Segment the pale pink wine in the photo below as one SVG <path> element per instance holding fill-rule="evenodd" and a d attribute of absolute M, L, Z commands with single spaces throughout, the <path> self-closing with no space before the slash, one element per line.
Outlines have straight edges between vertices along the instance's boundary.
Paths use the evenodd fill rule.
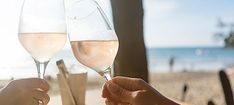
<path fill-rule="evenodd" d="M 117 53 L 119 44 L 118 41 L 119 40 L 85 40 L 83 41 L 71 41 L 71 46 L 74 54 L 77 60 L 81 63 L 92 69 L 97 70 L 95 71 L 100 72 L 105 70 L 112 65 L 113 62 Z"/>
<path fill-rule="evenodd" d="M 60 50 L 62 49 L 66 42 L 66 33 L 19 33 L 19 39 L 24 48 L 30 53 L 32 57 L 40 62 L 44 62 L 49 60 L 52 56 Z"/>

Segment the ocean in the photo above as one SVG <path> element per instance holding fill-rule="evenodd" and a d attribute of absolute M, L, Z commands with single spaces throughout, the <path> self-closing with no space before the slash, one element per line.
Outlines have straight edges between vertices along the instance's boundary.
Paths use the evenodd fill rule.
<path fill-rule="evenodd" d="M 153 72 L 167 72 L 170 70 L 169 63 L 170 60 L 173 56 L 174 60 L 174 66 L 172 70 L 175 71 L 212 71 L 234 66 L 234 50 L 233 48 L 213 47 L 193 47 L 189 48 L 150 48 L 147 50 L 148 57 L 147 55 L 149 65 L 149 69 Z"/>
<path fill-rule="evenodd" d="M 186 71 L 217 71 L 221 69 L 234 66 L 234 49 L 230 48 L 214 47 L 190 47 L 188 48 L 147 48 L 147 52 L 148 66 L 150 72 L 169 72 L 170 70 L 169 62 L 172 57 L 174 58 L 174 62 L 173 69 L 171 69 L 175 72 Z M 27 56 L 23 56 L 20 60 L 20 61 L 13 65 L 5 67 L 0 67 L 0 78 L 8 78 L 15 77 L 13 78 L 30 77 L 35 77 L 37 73 L 36 71 L 36 67 L 33 60 L 32 59 L 29 55 L 30 54 L 24 54 Z M 94 75 L 99 75 L 92 70 L 91 70 L 81 64 L 79 64 L 73 55 L 70 49 L 64 49 L 57 54 L 53 57 L 48 65 L 48 67 L 46 73 L 47 74 L 54 76 L 58 73 L 58 70 L 56 65 L 56 61 L 63 59 L 71 72 L 89 71 L 89 74 Z"/>

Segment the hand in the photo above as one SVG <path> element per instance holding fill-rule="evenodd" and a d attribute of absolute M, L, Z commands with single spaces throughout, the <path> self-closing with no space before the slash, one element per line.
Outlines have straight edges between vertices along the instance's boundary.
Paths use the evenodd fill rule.
<path fill-rule="evenodd" d="M 36 78 L 32 78 L 30 79 L 26 79 L 16 80 L 11 82 L 4 88 L 0 92 L 0 103 L 4 103 L 4 105 L 39 105 L 39 100 L 43 102 L 43 105 L 47 105 L 49 101 L 49 97 L 47 93 L 49 89 L 49 86 L 46 81 L 41 79 Z"/>
<path fill-rule="evenodd" d="M 135 78 L 120 77 L 116 77 L 111 80 L 107 82 L 106 83 L 104 86 L 102 96 L 103 98 L 107 98 L 106 103 L 108 105 L 178 105 L 178 104 L 170 100 L 162 95 L 156 90 L 153 88 L 147 83 L 141 79 Z"/>

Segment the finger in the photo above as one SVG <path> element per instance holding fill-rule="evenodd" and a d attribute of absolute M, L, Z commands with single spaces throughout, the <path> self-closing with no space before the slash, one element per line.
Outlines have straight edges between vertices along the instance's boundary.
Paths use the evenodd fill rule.
<path fill-rule="evenodd" d="M 105 101 L 106 105 L 118 105 L 118 103 L 109 99 L 108 99 Z"/>
<path fill-rule="evenodd" d="M 137 78 L 132 78 L 126 77 L 118 76 L 114 78 L 113 77 L 112 81 L 117 84 L 123 88 L 124 88 L 131 91 L 135 91 L 145 89 L 145 86 L 146 82 L 141 79 Z"/>
<path fill-rule="evenodd" d="M 105 100 L 106 105 L 130 105 L 132 104 L 124 103 L 119 103 L 109 99 Z"/>
<path fill-rule="evenodd" d="M 107 100 L 105 101 L 106 105 L 130 105 L 132 104 L 124 103 L 119 103 L 109 100 Z"/>
<path fill-rule="evenodd" d="M 108 100 L 105 101 L 106 105 L 114 105 Z"/>
<path fill-rule="evenodd" d="M 107 105 L 111 105 L 109 101 L 107 100 L 105 100 L 105 104 Z"/>
<path fill-rule="evenodd" d="M 116 104 L 119 105 L 129 105 L 131 104 L 121 103 Z"/>
<path fill-rule="evenodd" d="M 132 104 L 122 103 L 118 103 L 115 105 L 130 105 Z"/>
<path fill-rule="evenodd" d="M 113 100 L 117 102 L 122 102 L 131 103 L 132 99 L 132 97 L 131 92 L 119 86 L 112 81 L 108 81 L 107 84 L 107 88 L 110 94 L 111 100 Z"/>
<path fill-rule="evenodd" d="M 49 95 L 44 92 L 36 90 L 33 90 L 32 93 L 32 97 L 38 100 L 39 102 L 39 100 L 43 102 L 43 105 L 47 105 L 50 99 L 50 97 L 48 96 Z"/>
<path fill-rule="evenodd" d="M 29 78 L 27 79 L 22 79 L 15 81 L 17 82 L 21 85 L 25 86 L 23 87 L 35 88 L 39 88 L 46 92 L 48 92 L 49 88 L 49 85 L 45 80 L 37 78 Z"/>
<path fill-rule="evenodd" d="M 109 92 L 107 88 L 107 84 L 105 83 L 103 87 L 102 93 L 102 97 L 105 98 L 110 98 Z"/>

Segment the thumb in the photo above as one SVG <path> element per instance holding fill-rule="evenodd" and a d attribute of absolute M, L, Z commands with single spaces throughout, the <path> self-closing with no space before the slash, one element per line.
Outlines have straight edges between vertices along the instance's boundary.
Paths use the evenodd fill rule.
<path fill-rule="evenodd" d="M 109 92 L 110 96 L 112 100 L 126 103 L 131 103 L 133 98 L 132 97 L 132 92 L 125 89 L 116 84 L 112 81 L 108 81 L 107 84 L 107 88 Z"/>

